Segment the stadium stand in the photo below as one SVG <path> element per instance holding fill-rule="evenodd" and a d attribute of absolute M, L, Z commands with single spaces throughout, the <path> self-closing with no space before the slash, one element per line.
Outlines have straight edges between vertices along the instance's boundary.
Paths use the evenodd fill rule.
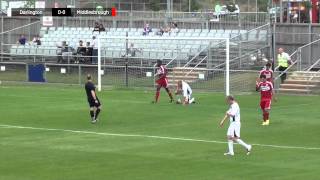
<path fill-rule="evenodd" d="M 86 27 L 83 28 L 79 27 L 49 27 L 51 28 L 41 27 L 40 34 L 42 44 L 41 46 L 31 45 L 15 45 L 11 47 L 10 54 L 13 55 L 29 55 L 46 56 L 48 57 L 57 55 L 57 45 L 63 40 L 67 41 L 68 45 L 76 49 L 79 41 L 90 42 L 94 34 L 92 31 L 93 29 Z M 209 41 L 203 41 L 172 40 L 169 42 L 161 40 L 138 40 L 132 40 L 128 43 L 133 43 L 135 47 L 144 50 L 136 53 L 135 58 L 152 59 L 150 60 L 159 59 L 170 59 L 177 58 L 183 60 L 187 60 L 195 55 L 208 45 Z M 197 29 L 181 29 L 179 33 L 175 35 L 174 34 L 164 33 L 165 37 L 169 36 L 184 37 L 214 37 L 219 38 L 223 37 L 233 38 L 242 33 L 242 41 L 267 41 L 267 31 L 265 30 L 248 32 L 247 30 L 219 30 Z M 120 58 L 124 56 L 126 51 L 126 44 L 124 39 L 102 39 L 102 56 L 109 58 Z M 110 28 L 105 32 L 101 32 L 99 36 L 106 38 L 112 36 L 126 36 L 127 32 L 129 37 L 139 37 L 143 38 L 143 29 L 130 28 Z M 157 29 L 153 29 L 153 32 L 148 35 L 150 36 L 156 36 Z"/>

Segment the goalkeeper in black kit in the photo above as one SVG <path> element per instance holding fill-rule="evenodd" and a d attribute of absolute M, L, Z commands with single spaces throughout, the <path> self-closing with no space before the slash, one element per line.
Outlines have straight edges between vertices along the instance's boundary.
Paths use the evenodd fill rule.
<path fill-rule="evenodd" d="M 85 89 L 90 109 L 91 123 L 95 124 L 98 120 L 98 117 L 101 110 L 101 104 L 96 94 L 95 87 L 94 83 L 92 81 L 92 77 L 89 73 L 87 76 L 87 83 L 85 85 Z"/>

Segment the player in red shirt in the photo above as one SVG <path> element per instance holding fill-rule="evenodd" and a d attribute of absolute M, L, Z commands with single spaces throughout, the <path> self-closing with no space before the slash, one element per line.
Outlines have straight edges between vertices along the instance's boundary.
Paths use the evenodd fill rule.
<path fill-rule="evenodd" d="M 273 96 L 275 101 L 276 100 L 274 96 L 274 90 L 272 82 L 267 81 L 266 75 L 262 74 L 261 76 L 260 74 L 260 82 L 257 81 L 256 84 L 256 90 L 259 91 L 260 91 L 261 95 L 260 106 L 263 113 L 263 121 L 262 125 L 269 125 L 269 112 L 271 108 L 271 103 Z"/>
<path fill-rule="evenodd" d="M 273 72 L 271 68 L 272 64 L 271 66 L 271 63 L 267 63 L 266 65 L 266 69 L 262 69 L 264 70 L 260 71 L 260 75 L 258 76 L 264 75 L 266 76 L 266 80 L 273 83 Z"/>
<path fill-rule="evenodd" d="M 173 98 L 172 94 L 169 89 L 168 87 L 167 70 L 165 66 L 163 65 L 161 60 L 158 60 L 157 63 L 157 68 L 158 66 L 157 73 L 154 75 L 158 77 L 157 81 L 156 79 L 157 86 L 155 98 L 155 102 L 154 100 L 153 103 L 157 103 L 160 95 L 160 91 L 161 87 L 165 88 L 165 89 L 168 94 L 170 98 L 170 102 L 173 102 Z"/>

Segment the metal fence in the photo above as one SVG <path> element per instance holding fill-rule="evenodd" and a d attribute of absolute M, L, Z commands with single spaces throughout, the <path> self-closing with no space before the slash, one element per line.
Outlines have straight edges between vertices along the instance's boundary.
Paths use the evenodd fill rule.
<path fill-rule="evenodd" d="M 153 88 L 155 84 L 155 78 L 153 75 L 155 71 L 154 67 L 121 66 L 102 65 L 103 74 L 102 79 L 102 86 L 141 88 Z M 91 74 L 95 77 L 97 77 L 97 65 L 71 64 L 61 64 L 43 63 L 46 69 L 44 76 L 47 83 L 54 83 L 71 84 L 82 85 L 85 83 L 86 75 Z M 201 78 L 193 80 L 190 84 L 193 89 L 208 91 L 225 92 L 225 70 L 221 69 L 203 69 L 198 73 L 203 75 Z M 242 92 L 251 92 L 255 91 L 255 80 L 259 73 L 258 71 L 246 70 L 230 70 L 230 87 L 231 93 Z M 0 80 L 4 82 L 28 82 L 28 66 L 33 63 L 22 63 L 0 62 L 1 71 L 0 72 Z M 175 68 L 168 68 L 169 82 L 172 88 L 174 87 L 176 78 L 173 72 Z"/>
<path fill-rule="evenodd" d="M 87 16 L 69 17 L 54 17 L 54 26 L 59 27 L 59 26 L 78 27 L 90 27 L 94 26 L 94 22 L 98 21 L 102 23 L 107 27 L 120 28 L 143 28 L 144 23 L 148 23 L 152 26 L 150 27 L 159 28 L 160 26 L 164 26 L 173 22 L 177 22 L 179 28 L 213 28 L 217 25 L 222 26 L 228 25 L 236 27 L 240 25 L 244 28 L 247 27 L 251 29 L 264 24 L 270 22 L 269 14 L 264 12 L 242 12 L 238 14 L 234 15 L 229 15 L 221 16 L 219 21 L 211 22 L 209 21 L 215 18 L 214 14 L 210 11 L 194 12 L 171 12 L 169 13 L 165 11 L 118 11 L 116 17 Z M 11 17 L 1 16 L 3 22 L 4 30 L 10 29 L 24 25 L 26 23 L 42 20 L 38 17 Z"/>

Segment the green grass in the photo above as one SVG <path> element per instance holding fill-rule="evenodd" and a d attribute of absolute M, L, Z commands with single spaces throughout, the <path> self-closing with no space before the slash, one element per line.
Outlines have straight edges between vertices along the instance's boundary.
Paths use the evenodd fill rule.
<path fill-rule="evenodd" d="M 103 104 L 103 110 L 98 124 L 93 125 L 89 123 L 88 107 L 83 88 L 76 86 L 26 85 L 0 85 L 0 180 L 100 180 L 104 179 L 117 180 L 131 179 L 162 180 L 239 179 L 253 180 L 288 179 L 319 179 L 320 160 L 319 155 L 320 149 L 311 150 L 306 149 L 267 147 L 255 145 L 251 156 L 246 156 L 244 151 L 239 145 L 235 146 L 236 157 L 223 157 L 227 144 L 209 142 L 187 141 L 166 138 L 161 139 L 142 136 L 138 137 L 118 136 L 108 135 L 104 133 L 130 134 L 195 139 L 213 141 L 225 141 L 226 127 L 218 129 L 218 124 L 227 108 L 223 94 L 215 93 L 194 93 L 200 104 L 184 107 L 169 103 L 165 93 L 161 94 L 160 103 L 155 105 L 150 103 L 153 97 L 153 91 L 123 90 L 106 90 L 98 94 Z M 257 106 L 259 98 L 258 94 L 237 95 L 241 107 L 242 123 L 241 138 L 249 143 L 286 146 L 319 147 L 320 105 L 320 96 L 279 96 L 279 102 L 273 104 L 273 109 L 271 115 L 271 124 L 268 128 L 260 125 L 260 113 Z M 15 128 L 7 128 L 1 125 L 8 125 L 41 128 L 45 129 Z M 78 132 L 62 131 L 68 130 L 98 132 L 103 134 L 91 134 Z M 54 129 L 50 131 L 45 128 Z"/>

